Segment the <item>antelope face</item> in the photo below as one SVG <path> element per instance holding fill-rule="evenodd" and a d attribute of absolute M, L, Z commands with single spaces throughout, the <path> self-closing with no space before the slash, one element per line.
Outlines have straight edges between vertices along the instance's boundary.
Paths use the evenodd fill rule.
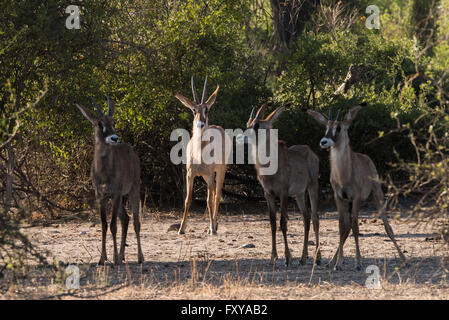
<path fill-rule="evenodd" d="M 361 105 L 357 105 L 349 110 L 342 121 L 339 121 L 340 109 L 337 115 L 336 120 L 331 120 L 331 113 L 328 118 L 321 113 L 314 110 L 307 110 L 308 113 L 313 117 L 320 123 L 326 126 L 326 132 L 324 137 L 320 141 L 320 147 L 324 149 L 341 146 L 349 143 L 348 132 L 350 125 L 357 114 L 361 108 Z"/>
<path fill-rule="evenodd" d="M 213 105 L 216 99 L 218 92 L 219 88 L 218 84 L 214 92 L 206 102 L 207 88 L 207 75 L 203 87 L 203 92 L 201 100 L 198 97 L 195 86 L 194 81 L 192 75 L 191 82 L 192 90 L 194 101 L 193 101 L 178 93 L 174 94 L 174 95 L 183 105 L 191 110 L 194 116 L 193 126 L 193 130 L 202 129 L 208 126 L 208 114 L 212 105 Z"/>
<path fill-rule="evenodd" d="M 92 99 L 92 101 L 97 108 L 98 116 L 95 116 L 90 110 L 85 107 L 81 105 L 75 104 L 84 116 L 87 119 L 91 122 L 95 129 L 95 135 L 96 141 L 100 141 L 110 145 L 114 145 L 119 143 L 119 139 L 115 132 L 113 115 L 115 110 L 114 106 L 111 102 L 109 96 L 107 96 L 108 106 L 108 113 L 106 116 L 103 112 L 101 107 Z"/>
<path fill-rule="evenodd" d="M 247 130 L 251 131 L 253 132 L 249 134 L 255 134 L 256 140 L 257 138 L 257 133 L 259 129 L 270 129 L 271 126 L 267 126 L 269 125 L 263 120 L 253 119 L 255 118 L 250 117 L 248 121 L 246 126 Z M 238 134 L 236 137 L 236 142 L 239 144 L 247 144 L 249 141 L 249 137 L 245 134 Z"/>
<path fill-rule="evenodd" d="M 347 135 L 347 130 L 348 128 L 343 122 L 339 121 L 328 121 L 326 128 L 325 136 L 320 140 L 320 147 L 324 149 L 326 149 L 338 144 L 340 144 L 340 142 L 344 140 Z"/>
<path fill-rule="evenodd" d="M 194 129 L 202 129 L 206 126 L 208 125 L 208 114 L 209 110 L 207 106 L 207 104 L 200 104 L 194 106 L 192 111 L 194 116 Z"/>
<path fill-rule="evenodd" d="M 257 136 L 258 130 L 268 130 L 272 128 L 273 123 L 285 109 L 288 105 L 276 108 L 267 118 L 263 119 L 264 114 L 267 106 L 270 106 L 271 104 L 269 101 L 261 106 L 257 112 L 253 109 L 249 118 L 247 122 L 247 130 L 252 131 L 254 130 L 255 136 L 257 141 L 258 134 Z M 242 134 L 236 135 L 236 143 L 248 143 L 248 136 Z"/>
<path fill-rule="evenodd" d="M 106 116 L 101 117 L 103 118 L 98 119 L 98 122 L 96 126 L 96 135 L 99 140 L 104 142 L 105 143 L 110 145 L 114 145 L 119 143 L 119 139 L 115 132 L 114 125 L 114 121 L 112 117 Z"/>

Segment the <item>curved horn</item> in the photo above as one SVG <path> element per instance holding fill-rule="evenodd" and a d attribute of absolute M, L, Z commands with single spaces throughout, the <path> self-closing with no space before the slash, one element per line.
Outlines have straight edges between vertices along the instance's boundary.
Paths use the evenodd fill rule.
<path fill-rule="evenodd" d="M 339 108 L 336 119 L 336 121 L 338 121 L 341 109 L 342 108 Z"/>
<path fill-rule="evenodd" d="M 255 108 L 252 108 L 251 115 L 250 116 L 250 120 L 253 120 L 255 116 Z"/>
<path fill-rule="evenodd" d="M 207 86 L 208 76 L 206 76 L 204 84 L 203 91 L 202 95 L 201 104 L 203 104 L 205 100 L 207 92 Z"/>
<path fill-rule="evenodd" d="M 101 107 L 100 107 L 92 97 L 90 97 L 91 100 L 96 107 L 98 112 L 101 117 L 105 115 L 104 114 Z"/>
<path fill-rule="evenodd" d="M 268 107 L 266 106 L 271 106 L 272 103 L 269 101 L 265 103 L 259 108 L 259 109 L 257 113 L 256 118 L 258 120 L 264 116 L 266 108 Z"/>
<path fill-rule="evenodd" d="M 194 82 L 194 79 L 192 75 L 191 79 L 191 83 L 192 91 L 194 99 L 194 101 L 197 105 L 199 102 L 199 101 L 196 89 Z"/>
<path fill-rule="evenodd" d="M 112 113 L 111 102 L 109 95 L 107 95 L 108 109 L 108 116 L 112 117 Z"/>

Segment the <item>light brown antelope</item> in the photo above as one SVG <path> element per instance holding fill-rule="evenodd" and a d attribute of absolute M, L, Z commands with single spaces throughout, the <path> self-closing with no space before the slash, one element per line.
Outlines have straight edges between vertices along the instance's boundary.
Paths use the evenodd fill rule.
<path fill-rule="evenodd" d="M 316 241 L 316 263 L 319 264 L 321 259 L 321 254 L 319 248 L 319 219 L 317 211 L 318 189 L 319 159 L 307 145 L 295 145 L 288 148 L 286 144 L 282 141 L 276 141 L 278 153 L 278 165 L 276 173 L 269 175 L 262 174 L 261 169 L 268 165 L 260 163 L 259 154 L 253 156 L 258 179 L 263 188 L 265 198 L 268 204 L 272 235 L 272 248 L 271 263 L 275 263 L 277 259 L 276 240 L 276 206 L 275 201 L 276 197 L 280 197 L 280 209 L 281 213 L 280 224 L 284 239 L 286 265 L 290 265 L 291 259 L 287 239 L 287 228 L 288 216 L 287 212 L 288 196 L 295 197 L 299 208 L 304 218 L 304 240 L 302 256 L 300 262 L 302 264 L 306 263 L 308 255 L 308 240 L 311 218 L 312 218 Z M 276 108 L 265 120 L 263 118 L 266 107 L 271 103 L 266 103 L 261 106 L 256 115 L 253 109 L 250 117 L 247 123 L 247 129 L 251 129 L 255 131 L 256 145 L 257 150 L 262 144 L 266 144 L 267 153 L 270 153 L 270 131 L 274 122 L 284 110 L 285 106 Z M 307 208 L 305 195 L 307 190 L 310 201 L 311 208 Z M 266 139 L 264 142 L 260 137 L 258 133 L 264 131 Z M 244 142 L 248 142 L 247 138 Z"/>
<path fill-rule="evenodd" d="M 124 198 L 127 194 L 130 206 L 133 212 L 133 217 L 134 229 L 137 237 L 138 255 L 138 262 L 142 263 L 144 259 L 141 248 L 140 237 L 140 208 L 139 204 L 140 194 L 140 162 L 138 157 L 132 148 L 126 144 L 120 143 L 114 129 L 114 107 L 108 96 L 108 114 L 104 115 L 102 109 L 93 101 L 97 108 L 100 117 L 96 117 L 90 110 L 83 106 L 76 104 L 81 113 L 91 122 L 94 127 L 94 135 L 95 141 L 94 152 L 94 156 L 91 168 L 91 177 L 96 195 L 97 205 L 101 216 L 102 226 L 102 250 L 99 264 L 103 264 L 107 260 L 106 247 L 107 221 L 106 205 L 108 197 L 112 197 L 112 216 L 110 226 L 113 239 L 114 253 L 113 260 L 115 265 L 121 263 L 125 257 L 125 249 L 129 218 L 124 205 Z M 120 218 L 122 227 L 120 252 L 118 255 L 116 242 L 117 222 L 117 214 Z"/>
<path fill-rule="evenodd" d="M 193 122 L 192 135 L 187 147 L 186 164 L 186 194 L 184 210 L 182 221 L 177 234 L 184 234 L 186 228 L 188 213 L 191 204 L 194 180 L 195 176 L 202 176 L 207 184 L 207 204 L 210 220 L 210 228 L 209 233 L 213 235 L 217 234 L 218 223 L 217 219 L 220 200 L 221 200 L 222 188 L 226 171 L 226 143 L 231 146 L 229 139 L 222 127 L 208 124 L 208 117 L 211 107 L 214 103 L 218 94 L 219 86 L 217 85 L 216 89 L 206 102 L 205 100 L 207 92 L 207 75 L 204 84 L 201 102 L 198 97 L 192 75 L 191 82 L 194 102 L 178 93 L 174 95 L 183 105 L 191 110 L 194 116 Z M 222 158 L 217 161 L 205 161 L 204 148 L 210 148 L 212 143 L 215 150 L 211 152 L 211 157 L 215 151 L 221 151 Z M 215 141 L 212 139 L 208 141 L 203 141 L 203 139 L 208 133 L 222 141 Z"/>
<path fill-rule="evenodd" d="M 330 148 L 330 181 L 334 192 L 334 196 L 339 214 L 339 229 L 340 239 L 338 249 L 329 264 L 330 268 L 334 267 L 337 270 L 341 270 L 343 261 L 343 247 L 352 227 L 352 229 L 355 241 L 357 270 L 361 270 L 361 256 L 359 248 L 359 237 L 358 218 L 361 201 L 365 200 L 372 194 L 376 206 L 384 225 L 387 234 L 395 246 L 402 261 L 406 260 L 395 239 L 394 234 L 385 214 L 386 204 L 376 168 L 372 160 L 366 155 L 358 153 L 352 151 L 349 142 L 348 130 L 352 122 L 361 108 L 360 104 L 350 109 L 343 121 L 338 121 L 340 110 L 335 120 L 329 119 L 324 115 L 314 110 L 308 110 L 308 113 L 312 116 L 320 123 L 326 126 L 326 131 L 325 135 L 320 142 L 320 147 L 326 149 Z"/>

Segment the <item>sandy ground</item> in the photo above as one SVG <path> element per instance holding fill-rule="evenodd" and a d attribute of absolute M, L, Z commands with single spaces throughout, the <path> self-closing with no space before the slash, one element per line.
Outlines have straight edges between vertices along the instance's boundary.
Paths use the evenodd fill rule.
<path fill-rule="evenodd" d="M 239 214 L 222 214 L 219 219 L 218 236 L 208 236 L 208 218 L 198 211 L 191 214 L 185 235 L 180 236 L 174 231 L 167 231 L 172 224 L 179 223 L 181 212 L 148 212 L 144 214 L 141 237 L 146 262 L 142 265 L 137 264 L 137 251 L 135 234 L 131 222 L 128 235 L 126 256 L 127 262 L 117 267 L 109 263 L 101 267 L 96 264 L 100 256 L 101 226 L 95 217 L 95 222 L 74 222 L 27 228 L 23 230 L 39 249 L 51 251 L 55 268 L 31 268 L 25 278 L 13 280 L 7 276 L 3 278 L 3 290 L 1 297 L 5 299 L 25 298 L 30 299 L 72 299 L 77 298 L 112 299 L 449 299 L 449 287 L 446 283 L 447 270 L 442 267 L 442 257 L 447 255 L 447 249 L 429 227 L 418 227 L 402 218 L 390 221 L 400 246 L 409 260 L 408 266 L 402 266 L 395 248 L 385 233 L 382 222 L 374 216 L 372 210 L 364 208 L 360 215 L 361 251 L 363 259 L 363 271 L 356 271 L 354 238 L 350 236 L 346 241 L 344 271 L 329 271 L 325 266 L 338 246 L 338 215 L 332 210 L 320 212 L 320 243 L 323 257 L 321 265 L 314 267 L 313 260 L 315 237 L 311 227 L 308 263 L 304 265 L 298 264 L 302 252 L 303 230 L 302 218 L 292 206 L 289 214 L 288 239 L 294 260 L 291 266 L 285 267 L 282 233 L 277 232 L 277 244 L 279 259 L 275 266 L 270 265 L 271 245 L 270 224 L 264 210 Z M 67 290 L 65 268 L 70 264 L 75 264 L 80 269 L 80 290 Z M 366 273 L 366 268 L 371 265 L 378 266 L 381 288 L 366 288 L 365 282 L 372 273 Z M 108 258 L 112 259 L 112 238 L 108 232 Z"/>

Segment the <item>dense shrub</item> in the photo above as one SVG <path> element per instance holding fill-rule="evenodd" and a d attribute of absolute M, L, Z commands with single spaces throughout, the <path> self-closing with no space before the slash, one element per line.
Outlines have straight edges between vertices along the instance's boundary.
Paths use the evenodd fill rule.
<path fill-rule="evenodd" d="M 105 95 L 109 94 L 116 103 L 116 128 L 122 140 L 135 147 L 142 162 L 143 196 L 153 205 L 182 205 L 183 174 L 181 166 L 174 166 L 169 160 L 169 152 L 174 143 L 169 141 L 170 132 L 176 128 L 191 128 L 192 114 L 172 97 L 174 91 L 190 96 L 190 76 L 195 76 L 198 91 L 205 76 L 209 75 L 209 94 L 218 83 L 221 88 L 210 115 L 210 122 L 228 128 L 243 128 L 252 108 L 272 97 L 276 105 L 291 103 L 290 107 L 275 124 L 281 138 L 289 144 L 309 144 L 321 158 L 321 187 L 328 187 L 328 153 L 317 148 L 324 130 L 304 112 L 310 107 L 325 112 L 341 110 L 342 114 L 357 103 L 366 102 L 367 106 L 361 111 L 350 132 L 353 150 L 371 155 L 382 177 L 390 174 L 399 181 L 404 178 L 405 172 L 391 166 L 396 152 L 404 159 L 413 161 L 417 158 L 413 146 L 402 134 L 390 132 L 396 127 L 396 118 L 407 124 L 423 113 L 422 98 L 429 107 L 438 105 L 438 98 L 448 89 L 447 64 L 449 51 L 447 45 L 447 0 L 440 2 L 441 15 L 436 20 L 436 32 L 432 55 L 419 51 L 420 45 L 413 39 L 410 1 L 375 1 L 382 9 L 381 30 L 369 30 L 364 26 L 365 1 L 324 1 L 286 46 L 275 41 L 270 13 L 271 1 L 150 1 L 94 0 L 81 7 L 81 30 L 69 30 L 64 28 L 66 2 L 53 0 L 42 3 L 25 1 L 3 2 L 0 6 L 0 17 L 3 22 L 0 37 L 0 82 L 5 83 L 8 78 L 17 97 L 17 106 L 25 106 L 48 81 L 48 91 L 38 106 L 21 114 L 22 130 L 11 144 L 16 154 L 24 155 L 17 164 L 14 178 L 17 184 L 15 200 L 31 210 L 83 210 L 92 200 L 93 194 L 89 179 L 89 170 L 92 157 L 92 128 L 74 106 L 74 101 L 92 107 L 90 96 L 105 107 Z M 251 166 L 232 166 L 229 172 L 234 176 L 247 176 L 238 183 L 227 178 L 225 189 L 238 194 L 246 190 L 254 190 L 254 171 Z M 343 95 L 334 95 L 352 64 L 366 64 L 371 76 L 356 85 Z M 338 20 L 352 17 L 350 22 L 330 23 L 322 12 L 338 12 Z M 8 100 L 8 92 L 3 85 L 0 89 L 0 100 L 3 106 Z M 5 170 L 7 158 L 6 153 L 1 162 Z M 433 87 L 422 95 L 424 85 Z"/>

